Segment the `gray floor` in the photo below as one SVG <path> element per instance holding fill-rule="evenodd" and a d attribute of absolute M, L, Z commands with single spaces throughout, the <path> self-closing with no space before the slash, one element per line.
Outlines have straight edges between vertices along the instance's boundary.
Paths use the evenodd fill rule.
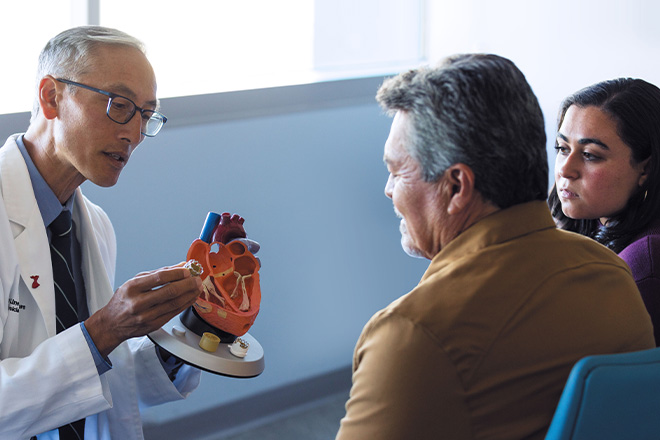
<path fill-rule="evenodd" d="M 334 440 L 339 427 L 339 422 L 345 413 L 345 404 L 348 398 L 348 393 L 341 393 L 274 417 L 268 420 L 262 420 L 254 423 L 250 426 L 244 427 L 237 431 L 221 434 L 203 439 L 204 440 Z"/>

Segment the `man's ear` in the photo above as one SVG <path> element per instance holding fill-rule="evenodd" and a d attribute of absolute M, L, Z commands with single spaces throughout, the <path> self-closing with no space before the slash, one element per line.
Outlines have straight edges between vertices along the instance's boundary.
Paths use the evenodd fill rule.
<path fill-rule="evenodd" d="M 470 167 L 460 162 L 449 167 L 444 174 L 447 180 L 447 184 L 451 190 L 449 203 L 447 209 L 447 214 L 454 215 L 459 213 L 469 206 L 475 195 L 475 190 L 474 186 L 475 178 L 474 173 Z"/>
<path fill-rule="evenodd" d="M 58 113 L 59 95 L 57 81 L 52 76 L 48 75 L 43 77 L 39 83 L 38 90 L 38 97 L 40 110 L 46 119 L 54 119 Z"/>

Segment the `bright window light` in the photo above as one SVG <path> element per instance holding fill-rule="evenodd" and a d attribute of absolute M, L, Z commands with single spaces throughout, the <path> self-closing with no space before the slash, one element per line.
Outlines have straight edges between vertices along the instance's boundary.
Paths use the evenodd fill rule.
<path fill-rule="evenodd" d="M 313 56 L 313 2 L 308 0 L 255 0 L 247 1 L 203 0 L 192 1 L 166 0 L 155 3 L 130 0 L 101 0 L 100 17 L 101 25 L 119 28 L 145 42 L 148 53 L 157 75 L 160 97 L 191 95 L 269 86 L 284 83 L 295 83 L 301 74 L 311 69 Z"/>
<path fill-rule="evenodd" d="M 70 0 L 42 0 L 40 1 L 19 1 L 3 2 L 2 10 L 3 24 L 0 28 L 0 36 L 3 67 L 0 71 L 0 80 L 3 90 L 0 100 L 0 114 L 27 111 L 31 109 L 35 94 L 36 86 L 36 74 L 38 55 L 48 40 L 71 25 Z M 47 8 L 48 13 L 34 13 L 38 8 Z"/>
<path fill-rule="evenodd" d="M 127 0 L 24 0 L 8 3 L 3 11 L 7 17 L 32 17 L 29 30 L 20 19 L 8 20 L 0 31 L 0 36 L 6 42 L 19 40 L 21 44 L 5 44 L 2 49 L 5 60 L 13 60 L 0 74 L 4 84 L 9 84 L 0 103 L 0 113 L 27 111 L 32 107 L 37 57 L 46 41 L 63 30 L 78 24 L 97 24 L 120 29 L 142 40 L 147 45 L 147 54 L 156 71 L 159 98 L 216 93 L 395 73 L 424 61 L 423 38 L 424 0 L 260 0 L 240 1 L 218 0 L 162 0 L 158 2 Z M 49 14 L 33 14 L 34 9 L 48 5 Z"/>

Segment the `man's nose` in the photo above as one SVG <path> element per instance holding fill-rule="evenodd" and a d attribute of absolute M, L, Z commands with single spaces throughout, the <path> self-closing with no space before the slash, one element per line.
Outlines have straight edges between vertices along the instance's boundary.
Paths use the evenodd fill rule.
<path fill-rule="evenodd" d="M 127 123 L 123 125 L 123 130 L 121 134 L 122 139 L 126 140 L 130 144 L 136 146 L 143 141 L 145 136 L 142 133 L 144 128 L 142 122 L 142 116 L 139 109 Z"/>
<path fill-rule="evenodd" d="M 390 173 L 387 180 L 385 187 L 384 192 L 386 196 L 387 197 L 391 199 L 392 198 L 393 178 L 391 173 Z"/>

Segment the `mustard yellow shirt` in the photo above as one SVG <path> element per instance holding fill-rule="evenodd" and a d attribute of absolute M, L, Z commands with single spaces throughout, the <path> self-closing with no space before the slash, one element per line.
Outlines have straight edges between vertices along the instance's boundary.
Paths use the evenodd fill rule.
<path fill-rule="evenodd" d="M 572 233 L 556 229 L 546 204 L 538 200 L 491 214 L 466 230 L 435 256 L 418 286 L 373 316 L 363 329 L 354 353 L 352 389 L 337 440 L 439 439 L 543 439 L 571 368 L 577 360 L 587 355 L 632 351 L 655 347 L 652 325 L 629 269 L 614 253 L 592 240 Z"/>

